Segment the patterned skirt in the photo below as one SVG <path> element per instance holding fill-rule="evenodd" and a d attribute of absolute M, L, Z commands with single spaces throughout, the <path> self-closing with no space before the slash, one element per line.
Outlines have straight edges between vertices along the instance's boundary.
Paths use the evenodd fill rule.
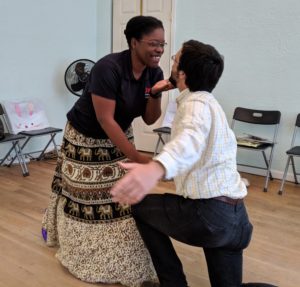
<path fill-rule="evenodd" d="M 59 246 L 56 256 L 62 264 L 75 276 L 87 282 L 120 283 L 126 286 L 138 287 L 145 280 L 157 281 L 157 277 L 149 254 L 141 238 L 131 214 L 131 206 L 111 202 L 110 189 L 118 179 L 124 175 L 124 171 L 118 166 L 118 162 L 126 160 L 123 153 L 107 139 L 96 139 L 87 137 L 80 133 L 67 123 L 61 150 L 52 184 L 52 191 L 49 205 L 45 213 L 42 224 L 43 235 L 48 246 Z M 129 140 L 133 143 L 132 129 L 125 132 Z"/>

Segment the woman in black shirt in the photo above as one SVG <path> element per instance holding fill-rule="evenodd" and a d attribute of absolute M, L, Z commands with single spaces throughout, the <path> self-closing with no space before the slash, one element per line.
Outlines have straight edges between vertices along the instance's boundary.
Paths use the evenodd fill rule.
<path fill-rule="evenodd" d="M 128 160 L 145 163 L 151 159 L 139 153 L 134 146 L 131 125 L 134 118 L 141 116 L 146 124 L 153 124 L 160 116 L 161 92 L 171 87 L 168 81 L 163 80 L 163 73 L 158 64 L 164 51 L 164 29 L 161 21 L 153 17 L 137 16 L 128 21 L 125 32 L 130 50 L 108 55 L 99 60 L 93 68 L 83 94 L 67 114 L 68 121 L 65 130 L 61 151 L 53 181 L 50 202 L 43 220 L 43 234 L 48 246 L 60 245 L 56 256 L 71 273 L 82 280 L 90 282 L 119 283 L 128 286 L 140 286 L 143 281 L 157 281 L 156 276 L 151 260 L 132 218 L 130 206 L 112 203 L 110 189 L 119 178 L 124 175 L 124 171 L 119 167 L 118 162 Z"/>

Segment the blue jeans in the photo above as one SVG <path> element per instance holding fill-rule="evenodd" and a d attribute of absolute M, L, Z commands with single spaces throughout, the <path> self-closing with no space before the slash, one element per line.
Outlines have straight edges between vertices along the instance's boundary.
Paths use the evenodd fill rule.
<path fill-rule="evenodd" d="M 203 199 L 195 200 L 172 194 L 153 194 L 148 196 L 137 205 L 132 206 L 133 214 L 142 237 L 150 253 L 155 268 L 162 287 L 184 287 L 188 286 L 183 270 L 182 265 L 174 249 L 169 236 L 184 243 L 195 246 L 202 247 L 204 251 L 208 268 L 209 276 L 212 287 L 234 287 L 241 286 L 242 280 L 243 249 L 247 247 L 250 241 L 252 233 L 252 226 L 250 222 L 243 202 L 233 205 L 214 199 Z"/>

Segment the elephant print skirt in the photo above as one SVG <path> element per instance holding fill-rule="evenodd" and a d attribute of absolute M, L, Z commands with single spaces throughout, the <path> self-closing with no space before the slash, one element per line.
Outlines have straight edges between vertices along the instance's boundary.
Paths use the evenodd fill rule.
<path fill-rule="evenodd" d="M 115 147 L 109 139 L 100 139 L 88 138 L 77 131 L 67 122 L 63 141 L 52 184 L 52 190 L 49 204 L 44 216 L 42 224 L 42 232 L 48 246 L 58 246 L 56 257 L 73 275 L 87 282 L 120 283 L 126 286 L 139 287 L 144 280 L 157 281 L 157 277 L 149 254 L 141 238 L 131 214 L 131 207 L 127 205 L 120 205 L 111 201 L 110 189 L 118 179 L 124 175 L 124 171 L 118 166 L 118 162 L 126 160 L 125 156 Z M 125 132 L 129 140 L 133 143 L 132 129 Z"/>

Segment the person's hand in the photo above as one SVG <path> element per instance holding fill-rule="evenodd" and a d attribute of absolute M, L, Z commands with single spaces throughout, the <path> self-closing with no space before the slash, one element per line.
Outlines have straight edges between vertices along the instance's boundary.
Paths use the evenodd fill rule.
<path fill-rule="evenodd" d="M 149 164 L 125 163 L 118 163 L 121 167 L 128 170 L 128 173 L 122 178 L 112 187 L 111 192 L 113 202 L 118 202 L 122 204 L 135 204 L 142 200 L 151 190 L 155 186 L 157 182 L 164 174 L 164 169 L 162 165 L 152 160 Z"/>
<path fill-rule="evenodd" d="M 167 91 L 171 89 L 174 89 L 174 87 L 171 82 L 167 79 L 168 80 L 162 80 L 157 82 L 151 89 L 152 94 L 156 94 L 160 93 L 164 91 Z"/>

